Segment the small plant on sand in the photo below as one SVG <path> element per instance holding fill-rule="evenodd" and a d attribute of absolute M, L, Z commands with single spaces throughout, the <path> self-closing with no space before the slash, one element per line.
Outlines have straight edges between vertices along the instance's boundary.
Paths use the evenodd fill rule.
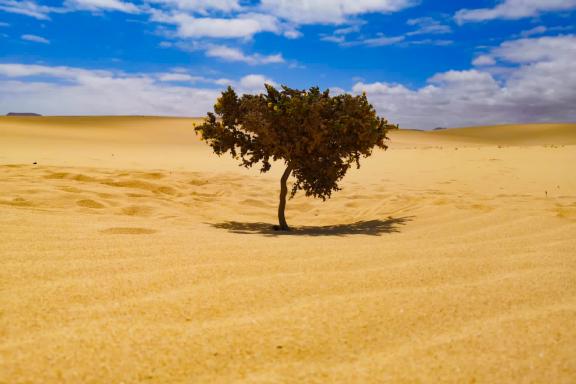
<path fill-rule="evenodd" d="M 282 86 L 280 90 L 266 84 L 266 92 L 262 94 L 238 96 L 231 87 L 222 93 L 214 107 L 214 113 L 209 113 L 204 123 L 194 128 L 219 156 L 229 152 L 233 158 L 240 160 L 240 166 L 251 167 L 259 163 L 261 172 L 270 171 L 272 161 L 282 161 L 285 166 L 280 185 L 280 200 L 278 210 L 279 230 L 288 230 L 285 214 L 288 178 L 292 174 L 295 179 L 291 192 L 291 199 L 299 189 L 304 191 L 306 195 L 323 199 L 330 198 L 332 192 L 340 189 L 338 183 L 353 164 L 360 168 L 360 158 L 370 156 L 375 146 L 386 150 L 387 131 L 398 127 L 378 116 L 365 95 L 355 96 L 347 94 L 331 96 L 328 90 L 322 92 L 316 87 L 305 90 L 297 90 Z"/>

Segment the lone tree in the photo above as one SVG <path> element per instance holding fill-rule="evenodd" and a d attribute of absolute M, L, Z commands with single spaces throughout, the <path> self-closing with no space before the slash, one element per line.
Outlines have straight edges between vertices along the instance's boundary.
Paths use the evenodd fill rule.
<path fill-rule="evenodd" d="M 292 89 L 282 85 L 281 90 L 266 84 L 266 93 L 257 95 L 243 95 L 240 99 L 231 87 L 222 93 L 214 107 L 215 113 L 209 113 L 204 123 L 194 128 L 219 156 L 228 152 L 236 159 L 241 161 L 240 165 L 248 168 L 260 162 L 262 174 L 270 170 L 272 161 L 280 160 L 285 163 L 286 168 L 281 178 L 280 200 L 278 210 L 279 230 L 289 230 L 284 214 L 288 189 L 287 180 L 292 173 L 295 179 L 291 192 L 291 198 L 300 190 L 304 190 L 306 195 L 323 199 L 330 198 L 332 191 L 340 190 L 338 184 L 352 164 L 360 167 L 360 156 L 369 157 L 375 145 L 386 150 L 387 131 L 398 127 L 377 116 L 373 107 L 368 101 L 365 94 L 358 96 L 344 94 L 330 97 L 329 90 L 322 92 L 316 86 L 307 91 Z"/>

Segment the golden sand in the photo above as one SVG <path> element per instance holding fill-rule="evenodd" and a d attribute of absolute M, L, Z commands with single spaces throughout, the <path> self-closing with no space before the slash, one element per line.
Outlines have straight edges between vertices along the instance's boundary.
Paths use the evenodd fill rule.
<path fill-rule="evenodd" d="M 299 196 L 288 202 L 287 219 L 295 230 L 285 235 L 273 232 L 281 167 L 265 175 L 238 167 L 231 158 L 218 158 L 194 136 L 191 119 L 104 117 L 96 118 L 0 118 L 0 383 L 150 383 L 399 382 L 576 383 L 576 124 L 485 127 L 434 132 L 394 131 L 388 152 L 378 151 L 358 170 L 350 170 L 339 191 L 326 203 Z"/>

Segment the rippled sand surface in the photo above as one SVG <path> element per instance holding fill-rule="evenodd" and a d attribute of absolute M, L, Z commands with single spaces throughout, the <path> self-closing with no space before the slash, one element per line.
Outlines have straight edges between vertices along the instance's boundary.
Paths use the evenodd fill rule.
<path fill-rule="evenodd" d="M 299 196 L 288 202 L 287 219 L 295 229 L 286 235 L 273 232 L 281 166 L 264 175 L 238 167 L 232 159 L 215 157 L 193 134 L 191 119 L 97 117 L 93 118 L 0 118 L 0 383 L 210 383 L 495 382 L 576 383 L 576 152 L 576 124 L 485 127 L 434 132 L 394 131 L 389 148 L 364 161 L 361 170 L 351 170 L 337 193 L 326 203 Z"/>

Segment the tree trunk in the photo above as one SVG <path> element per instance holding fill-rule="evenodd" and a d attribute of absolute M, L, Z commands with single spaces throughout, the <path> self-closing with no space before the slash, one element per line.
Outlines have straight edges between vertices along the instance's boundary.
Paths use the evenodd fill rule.
<path fill-rule="evenodd" d="M 287 180 L 290 175 L 292 170 L 292 166 L 288 165 L 281 178 L 280 187 L 281 187 L 280 194 L 280 199 L 278 211 L 278 217 L 279 223 L 278 230 L 287 231 L 289 230 L 285 217 L 286 198 L 288 190 L 287 185 Z"/>

